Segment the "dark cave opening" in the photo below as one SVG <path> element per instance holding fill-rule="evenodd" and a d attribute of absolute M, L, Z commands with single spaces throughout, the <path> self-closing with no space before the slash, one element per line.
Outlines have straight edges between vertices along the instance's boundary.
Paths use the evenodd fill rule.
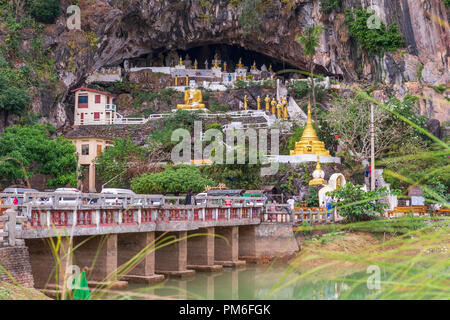
<path fill-rule="evenodd" d="M 205 62 L 208 61 L 208 68 L 212 68 L 212 62 L 216 54 L 221 62 L 222 69 L 225 61 L 227 66 L 227 71 L 234 71 L 241 58 L 243 64 L 249 69 L 255 62 L 258 69 L 265 65 L 267 69 L 272 66 L 273 71 L 278 72 L 287 69 L 298 69 L 297 67 L 285 62 L 281 59 L 274 58 L 264 54 L 235 45 L 219 44 L 212 44 L 194 47 L 186 50 L 181 49 L 169 51 L 161 51 L 144 55 L 130 60 L 131 65 L 136 67 L 171 66 L 178 64 L 178 60 L 181 55 L 183 61 L 190 60 L 193 66 L 195 60 L 197 60 L 199 69 L 203 69 L 206 67 Z M 286 73 L 281 75 L 282 77 L 297 78 L 303 78 L 306 76 L 296 73 Z"/>

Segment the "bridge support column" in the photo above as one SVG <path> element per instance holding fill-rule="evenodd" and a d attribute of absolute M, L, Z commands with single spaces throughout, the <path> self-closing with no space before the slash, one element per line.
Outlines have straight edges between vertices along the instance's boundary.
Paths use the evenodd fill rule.
<path fill-rule="evenodd" d="M 214 227 L 209 227 L 193 231 L 189 231 L 187 235 L 194 235 L 196 236 L 191 237 L 187 239 L 187 268 L 192 269 L 198 271 L 218 271 L 222 270 L 222 265 L 214 265 L 214 251 L 215 247 L 214 242 Z M 194 234 L 204 234 L 202 235 L 197 235 Z"/>
<path fill-rule="evenodd" d="M 162 239 L 169 237 L 175 237 L 176 242 L 166 246 L 156 249 L 155 256 L 155 265 L 156 273 L 166 275 L 166 276 L 183 277 L 191 276 L 195 275 L 195 270 L 187 270 L 187 238 L 186 240 L 187 232 L 185 231 L 178 231 L 176 232 L 169 232 L 165 233 L 159 232 L 155 233 L 157 238 L 162 237 Z M 174 240 L 173 238 L 166 240 L 169 242 Z M 165 242 L 160 245 L 163 245 Z"/>
<path fill-rule="evenodd" d="M 256 226 L 239 226 L 239 259 L 246 261 L 248 263 L 257 263 L 258 259 L 256 251 Z"/>
<path fill-rule="evenodd" d="M 226 267 L 232 267 L 245 265 L 245 261 L 238 260 L 239 248 L 239 236 L 238 227 L 215 227 L 215 233 L 220 236 L 225 237 L 226 241 L 222 238 L 218 237 L 215 238 L 215 263 L 222 265 Z"/>
<path fill-rule="evenodd" d="M 164 275 L 155 275 L 155 252 L 153 247 L 155 236 L 155 232 L 145 232 L 141 233 L 126 233 L 118 235 L 118 265 L 121 266 L 132 259 L 145 248 L 147 248 L 143 254 L 142 252 L 136 261 L 140 262 L 136 264 L 134 263 L 127 265 L 135 265 L 127 274 L 122 277 L 123 280 L 141 283 L 156 283 L 164 280 Z"/>
<path fill-rule="evenodd" d="M 114 277 L 108 277 L 117 270 L 117 241 L 118 237 L 117 234 L 108 234 L 110 235 L 96 236 L 92 238 L 85 236 L 74 237 L 74 247 L 83 242 L 85 242 L 74 251 L 74 261 L 81 269 L 88 266 L 87 276 L 88 282 L 93 285 L 103 282 L 108 278 L 108 282 L 114 282 L 114 287 L 119 287 L 126 286 L 127 282 L 123 281 L 119 281 Z"/>
<path fill-rule="evenodd" d="M 50 246 L 49 241 L 53 241 L 54 246 L 57 246 L 57 238 L 46 239 L 26 239 L 25 243 L 28 248 L 29 252 L 31 267 L 34 279 L 35 288 L 46 289 L 53 289 L 62 290 L 65 281 L 69 275 L 66 275 L 66 271 L 72 264 L 72 256 L 69 251 L 72 249 L 72 244 L 69 238 L 62 238 L 58 249 L 55 251 Z M 55 255 L 57 255 L 59 259 L 59 263 L 56 263 L 55 259 Z"/>

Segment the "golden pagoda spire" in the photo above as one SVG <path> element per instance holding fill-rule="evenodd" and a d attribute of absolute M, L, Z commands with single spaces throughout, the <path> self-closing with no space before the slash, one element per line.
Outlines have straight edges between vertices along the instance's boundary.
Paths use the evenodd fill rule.
<path fill-rule="evenodd" d="M 308 109 L 307 122 L 300 141 L 295 144 L 295 149 L 290 151 L 290 155 L 294 155 L 314 154 L 322 156 L 326 156 L 330 157 L 331 156 L 328 150 L 325 149 L 325 144 L 321 141 L 320 141 L 312 122 L 311 108 L 311 104 L 309 101 L 308 105 Z"/>

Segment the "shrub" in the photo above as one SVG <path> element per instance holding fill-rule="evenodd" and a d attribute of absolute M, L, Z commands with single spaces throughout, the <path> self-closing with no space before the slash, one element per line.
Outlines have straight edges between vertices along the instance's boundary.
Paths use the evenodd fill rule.
<path fill-rule="evenodd" d="M 335 8 L 340 7 L 341 7 L 342 3 L 342 0 L 321 0 L 321 7 L 322 5 L 321 11 L 327 13 L 328 13 L 332 12 Z"/>
<path fill-rule="evenodd" d="M 31 14 L 39 21 L 45 23 L 53 23 L 58 16 L 60 12 L 59 0 L 34 0 L 31 5 Z"/>
<path fill-rule="evenodd" d="M 368 21 L 372 16 L 373 14 L 363 9 L 349 10 L 347 8 L 345 21 L 349 27 L 351 37 L 355 39 L 360 46 L 371 54 L 381 54 L 387 51 L 392 51 L 405 46 L 404 40 L 398 29 L 397 25 L 393 24 L 387 27 L 382 22 L 379 28 L 368 28 Z"/>

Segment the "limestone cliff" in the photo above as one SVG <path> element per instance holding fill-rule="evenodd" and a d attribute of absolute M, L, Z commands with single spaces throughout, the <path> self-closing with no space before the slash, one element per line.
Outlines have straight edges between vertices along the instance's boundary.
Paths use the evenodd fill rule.
<path fill-rule="evenodd" d="M 78 0 L 81 11 L 81 30 L 68 30 L 66 23 L 68 15 L 62 14 L 55 24 L 47 27 L 44 45 L 51 50 L 59 76 L 65 87 L 59 103 L 53 101 L 51 107 L 41 106 L 50 110 L 50 121 L 58 127 L 70 124 L 68 115 L 73 111 L 68 99 L 68 91 L 83 83 L 89 73 L 102 67 L 121 64 L 124 60 L 145 54 L 180 49 L 184 50 L 208 44 L 224 44 L 240 46 L 281 60 L 305 70 L 307 60 L 295 38 L 305 27 L 315 24 L 322 24 L 326 27 L 321 40 L 320 49 L 315 58 L 316 72 L 333 76 L 350 83 L 359 80 L 372 81 L 379 78 L 381 69 L 383 82 L 393 87 L 398 96 L 402 96 L 410 89 L 416 94 L 438 99 L 422 103 L 422 113 L 440 120 L 450 120 L 450 112 L 443 95 L 436 96 L 436 92 L 427 86 L 450 83 L 450 51 L 449 10 L 441 0 L 342 0 L 342 7 L 329 13 L 322 12 L 320 0 L 267 1 L 268 5 L 261 17 L 261 25 L 256 33 L 245 35 L 238 19 L 243 9 L 231 5 L 229 0 L 200 1 L 196 0 L 99 0 L 95 1 Z M 361 6 L 366 8 L 370 5 L 377 5 L 383 24 L 397 23 L 406 43 L 406 49 L 383 55 L 380 62 L 370 57 L 350 38 L 343 9 Z M 71 1 L 61 0 L 64 13 Z"/>

